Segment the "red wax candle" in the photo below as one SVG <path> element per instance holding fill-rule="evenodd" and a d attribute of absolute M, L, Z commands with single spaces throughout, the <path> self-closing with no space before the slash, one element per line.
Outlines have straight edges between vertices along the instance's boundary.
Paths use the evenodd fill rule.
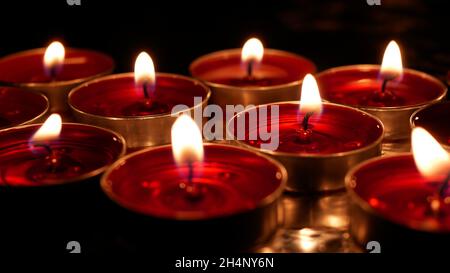
<path fill-rule="evenodd" d="M 190 66 L 190 72 L 192 76 L 205 82 L 212 90 L 212 94 L 211 101 L 225 109 L 226 105 L 257 105 L 280 101 L 287 101 L 296 100 L 300 97 L 297 91 L 301 83 L 301 79 L 308 73 L 314 73 L 316 68 L 313 62 L 301 56 L 283 51 L 271 49 L 264 49 L 260 41 L 256 38 L 252 38 L 246 42 L 242 49 L 232 49 L 215 52 L 201 57 L 192 62 Z"/>
<path fill-rule="evenodd" d="M 154 105 L 146 106 L 147 101 L 144 96 L 142 86 L 136 85 L 133 72 L 124 74 L 112 75 L 89 82 L 72 91 L 70 95 L 69 102 L 73 108 L 77 111 L 97 116 L 115 118 L 123 118 L 153 116 L 171 113 L 172 109 L 175 105 L 183 104 L 190 108 L 194 107 L 194 97 L 200 97 L 202 100 L 208 97 L 208 89 L 201 84 L 186 77 L 170 74 L 158 73 L 156 77 L 156 83 L 153 96 L 155 100 L 149 103 Z"/>
<path fill-rule="evenodd" d="M 450 192 L 448 189 L 443 193 L 446 196 L 440 204 L 439 213 L 435 214 L 431 209 L 430 202 L 439 190 L 445 180 L 445 176 L 432 180 L 423 177 L 418 170 L 411 154 L 404 154 L 402 155 L 386 157 L 375 159 L 365 163 L 358 167 L 349 174 L 347 179 L 347 183 L 354 201 L 367 212 L 373 214 L 410 229 L 435 233 L 443 233 L 450 234 Z"/>
<path fill-rule="evenodd" d="M 44 145 L 38 145 L 31 140 L 35 132 L 39 129 L 41 125 L 28 125 L 0 131 L 0 164 L 2 168 L 2 174 L 0 178 L 0 186 L 38 186 L 53 185 L 83 180 L 97 175 L 103 172 L 107 166 L 125 153 L 125 144 L 123 138 L 117 134 L 107 130 L 91 126 L 79 124 L 63 123 L 61 132 L 58 138 L 54 140 L 44 141 Z"/>
<path fill-rule="evenodd" d="M 266 126 L 263 130 L 271 131 L 271 107 L 275 106 L 279 107 L 279 119 L 272 122 L 278 122 L 279 130 L 278 134 L 279 146 L 274 152 L 288 153 L 288 154 L 309 156 L 312 155 L 330 155 L 352 151 L 365 148 L 372 145 L 382 136 L 382 126 L 378 120 L 360 111 L 334 104 L 324 103 L 322 113 L 311 116 L 308 127 L 312 133 L 309 141 L 302 141 L 301 123 L 304 115 L 300 113 L 300 104 L 296 102 L 288 102 L 284 103 L 270 104 L 267 124 L 253 126 L 247 123 L 245 143 L 248 145 L 259 149 L 262 143 L 268 143 L 268 140 L 264 141 L 260 139 L 254 140 L 249 139 L 251 134 L 259 135 L 256 132 L 261 130 L 261 126 Z M 250 115 L 247 111 L 246 115 Z"/>
<path fill-rule="evenodd" d="M 432 105 L 417 111 L 411 117 L 411 125 L 414 127 L 418 126 L 422 127 L 428 131 L 448 150 L 450 150 L 450 102 L 445 102 Z"/>
<path fill-rule="evenodd" d="M 60 113 L 64 120 L 72 120 L 67 102 L 67 96 L 69 91 L 74 87 L 87 80 L 110 73 L 114 67 L 114 62 L 111 57 L 95 51 L 80 49 L 65 48 L 58 42 L 53 42 L 47 49 L 43 48 L 35 49 L 21 52 L 4 57 L 0 59 L 0 85 L 9 86 L 18 86 L 24 89 L 41 92 L 48 98 L 50 105 L 50 111 L 54 113 Z"/>
<path fill-rule="evenodd" d="M 138 148 L 170 143 L 170 129 L 176 117 L 171 115 L 172 107 L 176 105 L 185 105 L 187 109 L 180 111 L 191 113 L 195 109 L 205 107 L 210 96 L 209 88 L 199 81 L 186 77 L 173 74 L 157 73 L 154 88 L 150 99 L 144 96 L 143 87 L 136 84 L 133 72 L 103 77 L 86 83 L 72 90 L 69 96 L 69 103 L 77 120 L 81 122 L 108 128 L 119 133 L 124 136 L 129 148 Z"/>
<path fill-rule="evenodd" d="M 34 122 L 42 118 L 49 108 L 48 101 L 45 96 L 31 92 L 27 92 L 17 88 L 8 88 L 0 88 L 0 129 L 2 129 Z"/>
<path fill-rule="evenodd" d="M 386 96 L 379 95 L 383 81 L 380 75 L 380 70 L 381 66 L 375 65 L 354 65 L 326 70 L 317 76 L 318 81 L 321 91 L 322 97 L 326 100 L 337 103 L 363 108 L 398 107 L 412 107 L 423 106 L 441 99 L 445 97 L 446 87 L 438 80 L 424 73 L 408 69 L 403 69 L 403 75 L 398 78 L 388 82 L 386 86 Z"/>
<path fill-rule="evenodd" d="M 214 144 L 204 144 L 204 161 L 193 163 L 194 172 L 192 182 L 198 187 L 202 197 L 197 199 L 191 199 L 184 189 L 188 178 L 188 166 L 177 167 L 172 152 L 171 146 L 163 146 L 134 153 L 117 162 L 102 178 L 102 187 L 109 197 L 122 206 L 136 212 L 159 218 L 185 220 L 203 220 L 229 216 L 253 210 L 271 202 L 281 194 L 286 178 L 285 170 L 281 165 L 263 156 L 237 147 Z"/>
<path fill-rule="evenodd" d="M 45 84 L 62 85 L 72 83 L 79 83 L 87 80 L 93 77 L 111 72 L 114 66 L 114 61 L 108 56 L 92 50 L 68 48 L 65 49 L 65 57 L 60 71 L 54 75 L 54 78 L 50 77 L 43 63 L 45 48 L 40 48 L 9 55 L 0 59 L 0 81 L 24 84 L 33 84 L 42 88 Z"/>
<path fill-rule="evenodd" d="M 300 113 L 300 104 L 296 101 L 257 106 L 257 110 L 261 107 L 267 107 L 267 122 L 262 122 L 258 112 L 258 121 L 256 125 L 249 122 L 250 114 L 248 110 L 237 115 L 229 122 L 228 133 L 238 140 L 239 144 L 251 149 L 258 150 L 272 156 L 286 166 L 289 174 L 288 186 L 289 190 L 305 192 L 334 190 L 344 187 L 343 180 L 348 169 L 357 163 L 380 154 L 380 145 L 383 134 L 383 126 L 379 120 L 362 111 L 348 107 L 334 104 L 323 103 L 321 113 L 315 113 L 310 117 L 307 134 L 301 125 L 305 114 Z M 245 138 L 241 141 L 236 133 L 243 129 L 238 127 L 238 119 L 244 115 L 245 122 Z M 273 134 L 271 139 L 263 141 L 258 132 L 264 131 L 273 132 L 273 125 L 278 125 L 278 132 Z M 277 150 L 262 149 L 260 144 L 279 143 Z M 279 108 L 279 117 L 275 120 L 271 120 L 271 112 L 274 106 Z M 251 135 L 256 135 L 258 139 L 253 139 Z M 231 132 L 232 125 L 235 133 Z"/>
<path fill-rule="evenodd" d="M 209 83 L 216 85 L 223 85 L 239 87 L 266 87 L 296 83 L 298 84 L 303 77 L 308 73 L 313 73 L 316 69 L 313 62 L 301 56 L 283 51 L 271 49 L 265 49 L 263 58 L 260 64 L 256 66 L 253 72 L 253 77 L 247 77 L 247 71 L 241 60 L 241 49 L 234 49 L 216 52 L 203 56 L 192 63 L 190 69 L 193 76 Z"/>

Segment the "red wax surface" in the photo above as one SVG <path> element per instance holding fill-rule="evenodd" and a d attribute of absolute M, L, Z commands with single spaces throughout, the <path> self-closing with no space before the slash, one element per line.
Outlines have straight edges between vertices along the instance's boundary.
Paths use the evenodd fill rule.
<path fill-rule="evenodd" d="M 413 70 L 405 69 L 402 77 L 388 82 L 386 88 L 386 97 L 380 96 L 381 92 L 381 86 L 383 81 L 380 75 L 380 66 L 376 65 L 355 65 L 327 70 L 321 73 L 317 77 L 318 85 L 323 99 L 331 102 L 353 106 L 362 107 L 392 107 L 413 106 L 427 103 L 443 96 L 446 89 L 444 85 L 437 80 L 423 73 Z"/>
<path fill-rule="evenodd" d="M 41 95 L 34 93 L 21 90 L 22 89 L 14 88 L 0 87 L 0 129 L 16 126 L 34 119 L 43 114 L 47 110 L 48 104 L 47 100 Z"/>
<path fill-rule="evenodd" d="M 437 216 L 430 212 L 430 204 L 427 198 L 434 197 L 445 179 L 445 175 L 435 181 L 431 181 L 423 178 L 416 167 L 412 155 L 400 155 L 398 156 L 382 158 L 379 160 L 368 163 L 354 173 L 352 187 L 358 196 L 364 200 L 372 208 L 378 213 L 391 221 L 414 229 L 438 232 L 450 232 L 450 202 L 442 202 L 439 215 Z M 450 197 L 450 191 L 448 188 L 444 195 Z"/>
<path fill-rule="evenodd" d="M 158 73 L 156 79 L 156 85 L 154 91 L 150 96 L 154 98 L 150 102 L 156 106 L 149 109 L 145 107 L 146 101 L 142 87 L 135 84 L 134 73 L 123 74 L 108 76 L 85 84 L 74 90 L 69 97 L 69 103 L 75 108 L 86 113 L 102 116 L 111 117 L 119 117 L 142 116 L 162 114 L 167 114 L 171 112 L 172 108 L 176 105 L 182 104 L 190 107 L 194 107 L 194 97 L 201 97 L 203 101 L 208 96 L 208 91 L 205 86 L 194 80 L 185 77 L 166 74 Z"/>
<path fill-rule="evenodd" d="M 429 132 L 441 143 L 445 145 L 450 145 L 450 102 L 445 102 L 443 103 L 434 104 L 417 112 L 412 118 L 412 120 L 415 126 L 419 126 L 425 128 Z"/>
<path fill-rule="evenodd" d="M 64 183 L 90 177 L 103 171 L 103 168 L 113 162 L 123 153 L 124 143 L 114 134 L 109 131 L 94 127 L 78 124 L 70 124 L 64 123 L 59 139 L 44 143 L 50 147 L 52 151 L 60 157 L 61 160 L 60 169 L 50 170 L 48 167 L 46 158 L 49 154 L 47 150 L 40 146 L 36 146 L 30 140 L 33 135 L 41 125 L 32 125 L 14 128 L 0 132 L 0 186 L 40 186 Z"/>
<path fill-rule="evenodd" d="M 247 68 L 241 62 L 241 49 L 235 49 L 216 52 L 200 58 L 191 65 L 190 69 L 193 76 L 207 82 L 232 86 L 248 87 L 263 86 L 275 86 L 300 81 L 308 73 L 314 73 L 316 68 L 313 62 L 299 55 L 277 50 L 265 49 L 264 56 L 260 64 L 255 65 L 253 71 L 253 78 L 247 78 Z"/>
<path fill-rule="evenodd" d="M 186 192 L 180 187 L 180 183 L 187 183 L 188 170 L 186 166 L 177 166 L 174 161 L 171 146 L 166 146 L 142 152 L 128 158 L 124 163 L 117 165 L 108 173 L 102 182 L 102 187 L 111 198 L 128 209 L 155 217 L 187 220 L 202 219 L 224 216 L 254 209 L 265 199 L 275 198 L 274 193 L 280 194 L 283 179 L 283 175 L 278 166 L 264 157 L 242 149 L 231 146 L 212 144 L 204 144 L 205 152 L 204 161 L 195 163 L 194 167 L 193 182 L 200 190 L 202 197 L 194 200 L 187 198 Z"/>
<path fill-rule="evenodd" d="M 65 60 L 61 69 L 54 79 L 47 75 L 43 60 L 45 48 L 40 48 L 6 56 L 0 59 L 0 81 L 19 83 L 48 83 L 54 81 L 58 82 L 89 78 L 94 76 L 112 71 L 114 67 L 114 62 L 110 56 L 91 50 L 66 48 L 65 51 Z"/>
<path fill-rule="evenodd" d="M 324 103 L 321 113 L 313 114 L 309 120 L 308 128 L 312 133 L 308 141 L 301 141 L 302 128 L 301 124 L 304 116 L 299 110 L 299 103 L 290 102 L 288 103 L 276 103 L 269 106 L 279 106 L 279 119 L 272 122 L 279 125 L 279 133 L 273 137 L 279 139 L 279 147 L 274 151 L 296 154 L 326 155 L 351 151 L 364 148 L 372 144 L 382 136 L 382 125 L 375 119 L 363 112 L 348 107 Z M 264 132 L 271 132 L 272 128 L 271 107 L 268 106 L 267 125 L 260 122 L 258 110 L 258 123 L 249 127 L 249 112 L 244 112 L 245 116 L 245 138 L 244 143 L 257 148 L 261 148 L 261 144 L 273 142 L 275 140 L 262 140 L 257 133 L 258 139 L 251 139 L 251 136 L 261 130 Z M 237 137 L 238 127 L 236 117 L 230 122 L 229 126 L 235 125 L 235 137 Z"/>

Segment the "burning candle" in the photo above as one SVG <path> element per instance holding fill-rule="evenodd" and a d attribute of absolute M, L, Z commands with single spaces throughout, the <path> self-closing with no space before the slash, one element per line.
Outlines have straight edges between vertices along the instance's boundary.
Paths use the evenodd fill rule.
<path fill-rule="evenodd" d="M 7 87 L 0 87 L 0 130 L 13 127 L 15 126 L 29 124 L 39 122 L 48 111 L 49 105 L 47 98 L 41 94 L 25 91 L 17 88 Z"/>
<path fill-rule="evenodd" d="M 431 133 L 435 137 L 447 151 L 450 151 L 450 119 L 449 121 L 450 113 L 450 102 L 445 102 L 441 103 L 433 104 L 427 107 L 418 110 L 412 115 L 410 120 L 412 128 L 417 127 L 421 127 L 425 129 Z"/>
<path fill-rule="evenodd" d="M 251 38 L 245 44 L 242 49 L 232 49 L 215 52 L 201 57 L 195 60 L 190 66 L 190 72 L 192 76 L 205 82 L 212 90 L 212 94 L 211 101 L 225 109 L 225 105 L 256 105 L 273 102 L 280 101 L 298 100 L 298 94 L 297 90 L 301 83 L 299 79 L 308 73 L 314 73 L 316 69 L 313 62 L 301 56 L 283 51 L 271 49 L 265 49 L 260 41 L 255 38 Z"/>
<path fill-rule="evenodd" d="M 389 151 L 404 150 L 409 150 L 409 146 L 404 147 L 400 145 L 395 146 L 395 143 L 407 141 L 410 134 L 409 119 L 412 113 L 418 109 L 445 98 L 447 88 L 437 79 L 425 73 L 409 69 L 403 69 L 400 50 L 396 42 L 391 41 L 386 49 L 381 66 L 373 65 L 357 65 L 334 68 L 323 71 L 316 76 L 321 87 L 323 98 L 328 101 L 356 107 L 368 112 L 380 118 L 385 127 L 385 150 Z"/>
<path fill-rule="evenodd" d="M 229 123 L 227 129 L 228 136 L 237 141 L 238 144 L 253 150 L 261 151 L 280 161 L 287 169 L 289 174 L 288 185 L 288 190 L 304 192 L 337 190 L 344 187 L 344 177 L 349 168 L 362 161 L 380 154 L 380 147 L 383 134 L 383 125 L 377 118 L 362 111 L 348 107 L 329 103 L 322 103 L 316 81 L 312 75 L 306 75 L 303 81 L 301 101 L 285 102 L 263 105 L 238 113 Z M 273 138 L 267 139 L 262 132 L 271 132 Z"/>
<path fill-rule="evenodd" d="M 412 154 L 408 153 L 374 159 L 363 163 L 350 171 L 346 178 L 346 185 L 352 199 L 350 231 L 358 243 L 364 244 L 371 240 L 377 240 L 383 246 L 395 248 L 403 248 L 409 246 L 420 247 L 421 243 L 430 246 L 437 242 L 442 243 L 449 242 L 450 228 L 450 190 L 448 186 L 450 170 L 450 156 L 425 129 L 418 127 L 412 130 Z"/>
<path fill-rule="evenodd" d="M 50 103 L 50 111 L 56 113 L 60 113 L 64 119 L 70 119 L 70 110 L 67 104 L 67 93 L 74 87 L 83 82 L 96 77 L 110 73 L 113 70 L 114 62 L 111 57 L 99 52 L 83 49 L 66 48 L 59 42 L 55 41 L 46 48 L 42 48 L 25 51 L 6 56 L 0 59 L 0 86 L 14 86 L 29 90 L 42 92 L 48 99 Z"/>
<path fill-rule="evenodd" d="M 86 180 L 103 172 L 108 165 L 125 153 L 125 145 L 122 137 L 110 131 L 92 126 L 78 124 L 62 123 L 61 118 L 58 114 L 52 114 L 43 125 L 29 125 L 11 128 L 0 131 L 0 165 L 2 166 L 0 182 L 0 187 L 9 186 L 32 186 L 55 185 L 76 181 Z"/>
<path fill-rule="evenodd" d="M 287 178 L 286 170 L 278 163 L 263 155 L 237 147 L 218 144 L 203 144 L 200 131 L 195 122 L 186 115 L 181 115 L 172 126 L 172 146 L 163 146 L 139 151 L 125 157 L 114 164 L 102 177 L 101 185 L 106 194 L 119 205 L 138 214 L 140 219 L 151 223 L 142 228 L 144 236 L 138 240 L 157 242 L 159 237 L 164 238 L 164 244 L 173 239 L 180 248 L 184 246 L 179 242 L 193 240 L 196 244 L 221 243 L 236 247 L 246 246 L 265 239 L 275 231 L 277 224 L 276 218 L 278 198 L 281 194 Z M 211 230 L 224 231 L 218 236 L 211 237 Z M 184 232 L 176 232 L 181 228 Z"/>
<path fill-rule="evenodd" d="M 77 120 L 81 122 L 105 127 L 118 132 L 124 136 L 129 148 L 136 148 L 170 143 L 170 133 L 171 127 L 176 118 L 172 113 L 173 107 L 180 105 L 186 105 L 185 109 L 176 113 L 193 113 L 196 108 L 200 109 L 206 105 L 210 95 L 209 88 L 197 80 L 175 74 L 155 73 L 153 61 L 147 53 L 143 52 L 136 59 L 134 73 L 126 73 L 107 76 L 88 82 L 72 90 L 69 95 L 69 103 Z"/>

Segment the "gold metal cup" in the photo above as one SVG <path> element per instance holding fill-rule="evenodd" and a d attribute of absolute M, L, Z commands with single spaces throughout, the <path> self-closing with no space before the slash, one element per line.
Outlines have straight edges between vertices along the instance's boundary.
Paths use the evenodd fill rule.
<path fill-rule="evenodd" d="M 134 117 L 109 117 L 92 114 L 83 111 L 79 109 L 71 102 L 71 98 L 78 90 L 82 89 L 85 85 L 89 85 L 100 81 L 105 80 L 129 77 L 133 77 L 135 73 L 121 73 L 107 76 L 90 81 L 73 89 L 69 95 L 69 104 L 73 112 L 74 117 L 78 122 L 95 125 L 101 127 L 110 129 L 119 133 L 126 139 L 127 147 L 133 149 L 138 149 L 144 147 L 163 145 L 171 142 L 171 128 L 178 115 L 184 113 L 190 113 L 192 117 L 195 111 L 199 111 L 207 106 L 210 95 L 210 89 L 205 85 L 199 81 L 191 78 L 175 74 L 157 73 L 157 75 L 163 75 L 166 77 L 180 78 L 195 82 L 195 84 L 200 86 L 206 91 L 206 95 L 201 103 L 194 106 L 173 116 L 171 113 L 159 115 L 154 115 Z"/>
<path fill-rule="evenodd" d="M 313 154 L 309 155 L 299 155 L 292 153 L 272 151 L 259 149 L 239 140 L 233 140 L 237 145 L 242 146 L 248 149 L 261 152 L 270 156 L 284 165 L 287 170 L 289 175 L 286 190 L 294 192 L 310 193 L 339 190 L 344 188 L 344 178 L 350 168 L 368 159 L 381 155 L 381 144 L 383 137 L 382 133 L 379 138 L 369 145 L 362 148 L 346 152 L 323 155 L 317 155 Z M 227 128 L 227 134 L 230 139 L 235 139 L 230 129 L 230 125 L 239 114 L 233 117 L 229 122 Z M 378 121 L 384 132 L 384 126 L 378 118 L 370 114 L 363 113 Z M 363 111 L 346 106 L 339 105 L 339 106 L 361 112 Z M 330 103 L 325 103 L 329 105 L 337 105 Z"/>
<path fill-rule="evenodd" d="M 109 74 L 114 70 L 114 62 L 111 57 L 104 55 L 104 57 L 109 59 L 113 65 L 106 70 L 86 78 L 75 79 L 67 81 L 59 81 L 44 83 L 33 82 L 25 83 L 14 83 L 14 85 L 23 89 L 41 93 L 47 97 L 50 105 L 49 113 L 59 113 L 64 121 L 74 121 L 67 101 L 70 90 L 82 83 L 101 76 Z M 20 52 L 3 57 L 0 61 L 10 58 L 24 57 L 39 54 L 44 55 L 46 48 L 38 48 Z"/>

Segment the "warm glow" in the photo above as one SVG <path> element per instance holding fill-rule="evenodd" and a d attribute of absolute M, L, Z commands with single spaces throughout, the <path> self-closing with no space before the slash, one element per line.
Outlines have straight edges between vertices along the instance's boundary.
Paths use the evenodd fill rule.
<path fill-rule="evenodd" d="M 262 60 L 264 53 L 264 48 L 260 40 L 256 38 L 251 38 L 244 44 L 241 55 L 241 61 L 244 62 L 254 61 L 255 62 L 259 62 Z"/>
<path fill-rule="evenodd" d="M 391 41 L 388 45 L 385 51 L 382 62 L 381 69 L 381 76 L 385 79 L 393 79 L 400 76 L 403 72 L 403 67 L 402 63 L 401 54 L 398 44 L 394 41 Z"/>
<path fill-rule="evenodd" d="M 311 74 L 308 74 L 304 77 L 301 89 L 300 108 L 301 113 L 314 112 L 320 112 L 322 108 L 321 95 L 320 97 L 319 89 L 317 83 L 315 79 Z"/>
<path fill-rule="evenodd" d="M 432 135 L 428 133 L 425 129 L 419 127 L 415 127 L 412 132 L 412 149 L 414 157 L 415 162 L 417 167 L 423 176 L 427 177 L 431 177 L 444 174 L 447 175 L 450 171 L 450 156 L 433 137 Z"/>
<path fill-rule="evenodd" d="M 56 41 L 50 44 L 47 48 L 44 55 L 44 64 L 45 68 L 50 70 L 62 65 L 64 61 L 65 55 L 65 51 L 64 47 L 60 42 Z"/>
<path fill-rule="evenodd" d="M 193 119 L 187 115 L 183 115 L 179 116 L 175 122 L 172 127 L 171 133 L 172 143 L 172 149 L 175 160 L 178 164 L 185 164 L 203 160 L 203 145 L 201 132 L 199 128 Z"/>
<path fill-rule="evenodd" d="M 39 128 L 33 136 L 31 140 L 34 142 L 47 141 L 53 140 L 58 138 L 60 134 L 62 126 L 62 122 L 61 117 L 59 114 L 51 114 L 47 119 L 43 125 Z"/>
<path fill-rule="evenodd" d="M 134 71 L 135 79 L 135 83 L 139 85 L 147 84 L 151 85 L 155 84 L 155 71 L 154 64 L 151 57 L 145 52 L 141 52 L 138 56 L 135 62 L 135 67 Z"/>

